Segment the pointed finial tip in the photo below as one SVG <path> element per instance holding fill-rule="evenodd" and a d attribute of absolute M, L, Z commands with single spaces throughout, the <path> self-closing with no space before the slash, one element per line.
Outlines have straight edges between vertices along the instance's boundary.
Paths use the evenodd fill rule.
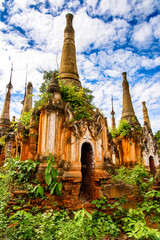
<path fill-rule="evenodd" d="M 127 79 L 126 75 L 128 74 L 126 72 L 122 72 L 123 80 L 124 81 L 128 80 Z"/>
<path fill-rule="evenodd" d="M 74 17 L 72 13 L 67 13 L 66 16 L 67 19 L 73 19 L 73 17 Z"/>

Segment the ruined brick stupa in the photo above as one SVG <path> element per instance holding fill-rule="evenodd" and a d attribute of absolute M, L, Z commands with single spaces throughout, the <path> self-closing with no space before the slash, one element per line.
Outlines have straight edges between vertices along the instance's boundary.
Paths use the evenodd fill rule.
<path fill-rule="evenodd" d="M 0 118 L 1 136 L 4 135 L 5 129 L 9 129 L 8 135 L 6 139 L 5 157 L 9 155 L 14 157 L 19 155 L 21 160 L 25 160 L 29 158 L 33 160 L 39 160 L 41 163 L 36 175 L 37 179 L 43 182 L 46 165 L 46 156 L 50 153 L 54 156 L 56 165 L 59 173 L 59 177 L 63 183 L 63 189 L 62 200 L 64 204 L 69 202 L 73 204 L 77 201 L 80 193 L 94 199 L 99 197 L 101 187 L 100 184 L 101 180 L 108 179 L 109 173 L 108 174 L 109 166 L 113 165 L 117 166 L 122 165 L 130 166 L 140 162 L 153 171 L 159 166 L 157 150 L 157 145 L 154 139 L 152 131 L 150 127 L 149 119 L 146 108 L 143 102 L 144 123 L 143 132 L 138 137 L 138 145 L 133 137 L 121 138 L 114 142 L 109 139 L 109 135 L 107 121 L 102 115 L 98 109 L 93 112 L 92 119 L 83 119 L 75 121 L 73 111 L 69 103 L 63 101 L 57 79 L 54 73 L 48 89 L 50 97 L 45 105 L 39 110 L 33 113 L 31 117 L 30 126 L 28 134 L 24 134 L 24 128 L 19 121 L 16 133 L 10 128 L 9 109 L 10 103 L 11 79 L 9 83 L 3 110 Z M 66 27 L 64 31 L 64 41 L 61 60 L 60 71 L 60 78 L 67 84 L 71 83 L 79 88 L 82 88 L 77 69 L 74 35 L 74 30 L 72 24 L 73 14 L 66 14 Z M 132 123 L 134 117 L 134 123 L 140 127 L 140 125 L 134 111 L 129 90 L 129 84 L 126 77 L 126 73 L 123 73 L 123 102 L 122 119 L 125 119 Z M 25 93 L 24 105 L 21 113 L 29 112 L 32 107 L 32 94 L 33 88 L 31 83 L 28 83 Z M 115 124 L 114 111 L 112 106 L 112 129 L 115 129 Z M 39 123 L 36 122 L 35 115 L 39 118 Z"/>

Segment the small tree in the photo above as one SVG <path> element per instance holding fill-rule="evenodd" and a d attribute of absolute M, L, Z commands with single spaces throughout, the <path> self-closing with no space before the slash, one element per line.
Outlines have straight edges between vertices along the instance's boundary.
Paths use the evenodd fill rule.
<path fill-rule="evenodd" d="M 155 134 L 154 136 L 157 142 L 159 147 L 160 147 L 160 130 L 158 130 Z"/>

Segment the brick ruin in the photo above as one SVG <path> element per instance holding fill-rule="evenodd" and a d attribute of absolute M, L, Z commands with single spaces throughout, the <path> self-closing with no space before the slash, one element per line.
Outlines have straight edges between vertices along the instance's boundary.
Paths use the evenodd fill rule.
<path fill-rule="evenodd" d="M 112 140 L 108 129 L 107 118 L 103 117 L 98 108 L 94 113 L 92 119 L 82 119 L 78 121 L 71 121 L 74 117 L 73 111 L 69 103 L 62 101 L 61 94 L 57 79 L 54 73 L 48 89 L 50 97 L 47 103 L 38 112 L 39 124 L 37 124 L 35 117 L 35 111 L 34 109 L 30 121 L 30 128 L 27 136 L 24 135 L 24 128 L 21 122 L 18 122 L 17 129 L 18 130 L 14 131 L 10 121 L 9 113 L 12 83 L 11 85 L 12 73 L 11 69 L 11 76 L 9 84 L 7 86 L 7 92 L 2 113 L 0 119 L 0 137 L 5 136 L 5 147 L 0 147 L 0 163 L 2 164 L 4 159 L 8 157 L 15 157 L 19 156 L 21 160 L 31 159 L 41 161 L 35 177 L 41 182 L 44 183 L 44 173 L 47 165 L 45 160 L 49 152 L 53 154 L 59 174 L 59 178 L 63 183 L 62 195 L 61 200 L 64 204 L 73 206 L 78 200 L 79 196 L 84 196 L 93 199 L 100 197 L 101 191 L 100 181 L 110 179 L 109 169 L 113 167 L 118 167 L 122 165 L 129 166 L 133 166 L 138 163 L 142 163 L 154 174 L 159 166 L 158 152 L 157 152 L 158 146 L 154 138 L 150 124 L 147 109 L 143 101 L 143 105 L 144 125 L 141 132 L 136 131 L 136 133 L 129 137 L 118 137 Z M 68 13 L 66 16 L 67 21 L 64 33 L 64 42 L 62 52 L 61 63 L 59 72 L 61 80 L 65 80 L 66 84 L 71 83 L 80 88 L 82 87 L 79 78 L 76 60 L 76 53 L 74 37 L 74 30 L 72 25 L 73 15 Z M 134 125 L 141 127 L 135 114 L 129 90 L 129 84 L 127 80 L 126 73 L 122 73 L 123 77 L 123 100 L 122 119 L 126 119 L 132 126 L 134 132 Z M 33 88 L 32 83 L 29 82 L 25 90 L 25 95 L 22 112 L 29 112 L 32 108 L 32 96 Z M 115 122 L 113 106 L 112 100 L 112 129 L 115 129 Z M 134 123 L 131 121 L 134 117 Z"/>

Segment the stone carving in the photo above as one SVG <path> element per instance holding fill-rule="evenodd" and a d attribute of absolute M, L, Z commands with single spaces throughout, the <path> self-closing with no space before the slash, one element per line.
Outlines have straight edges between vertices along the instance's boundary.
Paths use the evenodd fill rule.
<path fill-rule="evenodd" d="M 143 147 L 146 153 L 148 153 L 152 151 L 154 155 L 155 154 L 156 154 L 158 147 L 157 143 L 153 135 L 151 128 L 149 127 L 147 122 L 144 122 L 143 135 L 144 133 L 143 143 Z"/>
<path fill-rule="evenodd" d="M 100 112 L 99 113 L 99 109 L 97 109 L 92 121 L 91 121 L 89 125 L 89 129 L 91 133 L 93 138 L 96 139 L 98 139 L 99 138 L 103 128 L 101 121 L 101 116 L 102 116 Z"/>
<path fill-rule="evenodd" d="M 68 102 L 65 107 L 65 111 L 66 121 L 67 122 L 73 119 L 74 117 L 74 115 L 71 107 L 69 103 L 70 102 Z"/>
<path fill-rule="evenodd" d="M 88 129 L 91 134 L 91 135 L 96 141 L 99 138 L 103 128 L 101 121 L 101 115 L 99 111 L 97 110 L 93 118 L 93 120 L 81 120 L 73 122 L 69 127 L 71 131 L 76 138 L 79 138 L 84 136 L 87 130 Z"/>

